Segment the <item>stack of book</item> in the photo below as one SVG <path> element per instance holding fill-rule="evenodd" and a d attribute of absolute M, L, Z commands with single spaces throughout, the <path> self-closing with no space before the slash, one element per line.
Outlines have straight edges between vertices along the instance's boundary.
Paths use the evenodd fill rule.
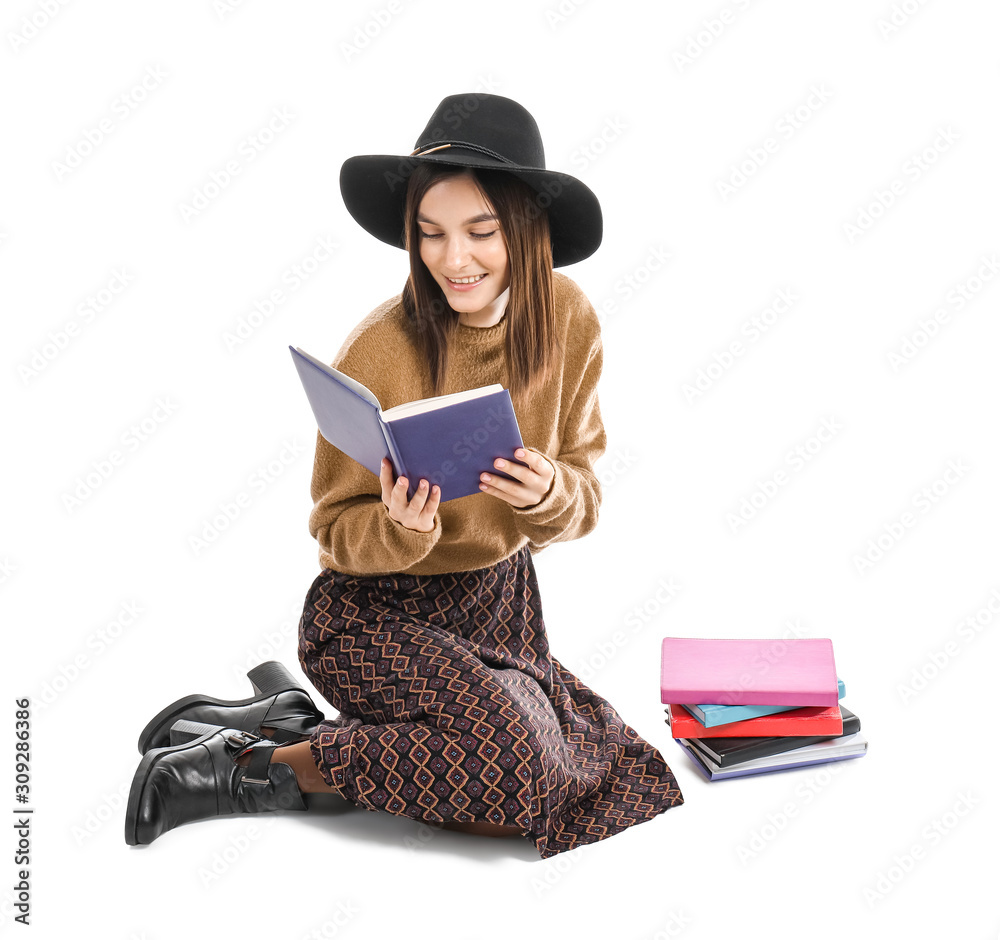
<path fill-rule="evenodd" d="M 844 685 L 837 675 L 830 639 L 714 639 L 665 637 L 661 646 L 661 694 L 672 736 L 709 781 L 764 773 L 863 756 L 867 750 L 867 740 L 861 735 L 859 718 L 838 702 L 844 696 Z"/>

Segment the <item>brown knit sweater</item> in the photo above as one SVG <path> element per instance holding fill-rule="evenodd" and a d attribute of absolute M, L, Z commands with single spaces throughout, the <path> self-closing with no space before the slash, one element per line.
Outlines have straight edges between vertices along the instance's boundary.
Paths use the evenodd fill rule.
<path fill-rule="evenodd" d="M 597 313 L 578 286 L 564 274 L 553 272 L 557 330 L 566 351 L 562 362 L 533 396 L 530 410 L 515 413 L 525 447 L 546 456 L 557 469 L 551 488 L 537 505 L 519 509 L 483 491 L 440 504 L 431 532 L 414 531 L 391 519 L 381 497 L 380 479 L 318 435 L 311 491 L 314 502 L 308 528 L 320 545 L 320 566 L 355 575 L 398 573 L 431 574 L 484 568 L 508 557 L 527 543 L 534 554 L 553 542 L 580 538 L 596 527 L 602 490 L 592 468 L 607 446 L 596 389 L 604 361 Z M 348 335 L 332 365 L 369 387 L 384 409 L 432 395 L 430 377 L 414 343 L 414 333 L 397 295 L 374 310 Z M 443 394 L 499 383 L 509 388 L 503 346 L 507 320 L 506 314 L 492 327 L 459 326 L 451 344 Z"/>

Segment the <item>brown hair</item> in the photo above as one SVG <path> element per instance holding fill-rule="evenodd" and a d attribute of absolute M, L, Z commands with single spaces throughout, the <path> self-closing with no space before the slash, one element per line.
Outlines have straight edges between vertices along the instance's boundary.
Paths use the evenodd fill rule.
<path fill-rule="evenodd" d="M 547 212 L 538 203 L 537 194 L 526 184 L 505 171 L 418 164 L 408 181 L 405 215 L 405 242 L 410 258 L 410 273 L 402 293 L 403 310 L 416 329 L 419 345 L 428 365 L 434 395 L 441 394 L 447 369 L 449 340 L 457 328 L 459 315 L 450 305 L 420 257 L 420 234 L 417 222 L 418 210 L 424 195 L 434 184 L 451 175 L 467 173 L 497 217 L 509 256 L 510 290 L 506 311 L 505 349 L 509 389 L 514 403 L 526 403 L 530 391 L 547 377 L 563 351 L 555 327 L 551 245 Z"/>

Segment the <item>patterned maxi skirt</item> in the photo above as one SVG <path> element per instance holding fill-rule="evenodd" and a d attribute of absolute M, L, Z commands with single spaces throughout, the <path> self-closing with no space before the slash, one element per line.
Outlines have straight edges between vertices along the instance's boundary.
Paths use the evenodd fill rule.
<path fill-rule="evenodd" d="M 477 821 L 519 828 L 543 858 L 609 837 L 684 802 L 676 780 L 661 754 L 624 722 L 613 707 L 551 657 L 532 558 L 526 546 L 499 563 L 478 570 L 432 575 L 392 574 L 360 577 L 325 568 L 310 586 L 300 626 L 299 661 L 312 683 L 341 714 L 320 724 L 310 740 L 312 754 L 326 782 L 348 800 L 370 811 L 381 810 L 430 823 Z"/>

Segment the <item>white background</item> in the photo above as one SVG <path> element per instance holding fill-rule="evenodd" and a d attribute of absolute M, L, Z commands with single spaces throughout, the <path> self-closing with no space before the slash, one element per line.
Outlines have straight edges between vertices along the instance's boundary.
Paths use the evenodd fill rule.
<path fill-rule="evenodd" d="M 990 737 L 999 602 L 997 401 L 998 9 L 988 2 L 590 2 L 477 4 L 403 0 L 370 4 L 56 3 L 8 3 L 3 14 L 0 246 L 4 479 L 0 544 L 7 754 L 13 754 L 14 696 L 33 697 L 32 921 L 38 937 L 71 936 L 87 923 L 117 938 L 225 935 L 502 937 L 532 929 L 582 936 L 719 938 L 748 928 L 780 937 L 998 935 L 993 879 L 975 854 L 996 835 L 996 756 Z M 590 536 L 535 556 L 552 650 L 665 754 L 687 803 L 612 839 L 541 862 L 530 843 L 433 832 L 405 819 L 362 811 L 217 819 L 171 831 L 147 849 L 125 847 L 123 801 L 139 758 L 134 741 L 150 716 L 181 694 L 248 695 L 246 668 L 275 657 L 297 671 L 295 630 L 305 592 L 319 568 L 307 524 L 314 424 L 286 348 L 291 343 L 329 360 L 357 321 L 404 285 L 406 255 L 365 234 L 344 209 L 337 180 L 342 160 L 357 153 L 408 153 L 439 100 L 466 91 L 505 94 L 529 108 L 542 130 L 548 165 L 584 179 L 604 205 L 605 241 L 593 258 L 566 270 L 602 312 L 606 362 L 600 399 L 609 441 L 601 522 Z M 863 760 L 709 784 L 669 738 L 657 689 L 662 636 L 781 636 L 832 637 L 839 671 L 871 747 Z M 310 277 L 231 349 L 224 340 L 298 264 L 311 267 Z M 12 936 L 13 832 L 8 826 L 0 880 L 0 932 Z M 191 219 L 181 212 L 232 159 L 240 170 Z M 240 510 L 201 547 L 193 542 L 229 503 Z M 10 756 L 0 802 L 15 808 Z M 85 315 L 80 307 L 112 286 L 104 307 Z M 767 315 L 782 289 L 794 302 Z M 703 371 L 703 394 L 684 395 Z"/>

